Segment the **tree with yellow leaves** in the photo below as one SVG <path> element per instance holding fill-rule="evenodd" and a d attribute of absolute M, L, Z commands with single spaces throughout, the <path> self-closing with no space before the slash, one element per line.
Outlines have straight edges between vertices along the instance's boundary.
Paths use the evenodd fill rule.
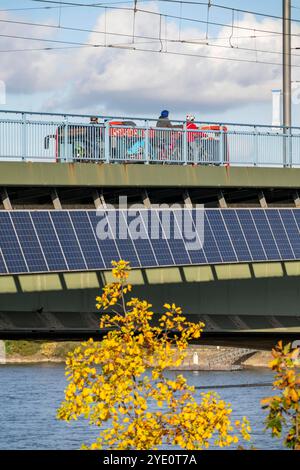
<path fill-rule="evenodd" d="M 65 400 L 58 411 L 58 418 L 67 421 L 76 420 L 80 417 L 87 419 L 91 425 L 100 426 L 99 437 L 90 445 L 90 449 L 153 450 L 161 446 L 172 445 L 184 449 L 201 449 L 208 448 L 212 442 L 219 447 L 227 447 L 239 441 L 239 436 L 249 441 L 250 426 L 246 419 L 233 425 L 230 418 L 232 411 L 229 404 L 225 402 L 215 393 L 204 394 L 196 400 L 194 387 L 189 386 L 182 374 L 171 380 L 165 373 L 168 368 L 180 365 L 185 356 L 189 341 L 200 337 L 204 324 L 188 322 L 182 313 L 182 309 L 173 304 L 164 304 L 165 313 L 160 316 L 157 323 L 153 325 L 153 313 L 149 302 L 133 297 L 126 301 L 126 295 L 131 292 L 132 286 L 127 282 L 130 271 L 129 263 L 125 261 L 112 262 L 115 281 L 105 286 L 101 296 L 97 297 L 97 309 L 109 311 L 101 316 L 100 328 L 108 331 L 101 342 L 95 342 L 91 339 L 75 349 L 67 358 L 66 373 L 69 383 L 65 391 Z"/>
<path fill-rule="evenodd" d="M 271 430 L 273 437 L 280 438 L 286 429 L 287 433 L 284 439 L 284 445 L 288 448 L 296 450 L 300 450 L 300 374 L 296 367 L 299 366 L 299 348 L 292 348 L 291 344 L 283 345 L 281 340 L 273 351 L 272 349 L 273 360 L 270 364 L 270 368 L 276 372 L 274 384 L 273 382 L 274 389 L 280 391 L 280 395 L 277 395 L 263 399 L 261 403 L 263 408 L 268 410 L 268 415 L 266 419 L 266 428 Z"/>

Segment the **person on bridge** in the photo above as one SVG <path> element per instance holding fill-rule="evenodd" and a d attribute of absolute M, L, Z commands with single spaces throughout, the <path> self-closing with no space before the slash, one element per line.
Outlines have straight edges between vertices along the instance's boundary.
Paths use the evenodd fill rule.
<path fill-rule="evenodd" d="M 203 136 L 204 135 L 200 132 L 192 132 L 193 129 L 198 131 L 198 128 L 194 121 L 195 121 L 195 116 L 191 114 L 187 114 L 186 119 L 186 121 L 187 137 L 188 146 L 189 160 L 196 164 L 197 164 L 198 160 L 199 146 L 199 140 L 197 140 Z"/>
<path fill-rule="evenodd" d="M 169 111 L 167 110 L 163 110 L 160 115 L 156 124 L 156 127 L 159 128 L 173 128 L 173 126 L 169 118 Z"/>

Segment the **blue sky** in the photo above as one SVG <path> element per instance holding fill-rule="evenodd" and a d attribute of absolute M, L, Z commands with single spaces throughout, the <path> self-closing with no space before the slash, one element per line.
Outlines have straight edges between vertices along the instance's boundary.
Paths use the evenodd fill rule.
<path fill-rule="evenodd" d="M 276 66 L 251 63 L 239 63 L 220 60 L 224 56 L 275 62 L 280 62 L 280 55 L 250 51 L 228 50 L 229 44 L 246 48 L 279 52 L 282 38 L 269 35 L 264 38 L 235 39 L 237 35 L 250 35 L 252 31 L 235 30 L 231 40 L 231 29 L 210 26 L 208 32 L 210 46 L 168 45 L 168 51 L 185 51 L 200 55 L 211 55 L 218 58 L 210 58 L 171 56 L 119 49 L 87 48 L 50 51 L 15 52 L 11 53 L 1 52 L 0 79 L 5 82 L 7 90 L 6 109 L 21 109 L 66 112 L 77 112 L 156 116 L 162 108 L 169 108 L 174 118 L 179 118 L 189 112 L 195 113 L 198 119 L 219 121 L 271 123 L 271 89 L 281 87 L 281 68 Z M 131 13 L 101 8 L 81 7 L 65 7 L 53 9 L 41 9 L 48 4 L 29 0 L 2 0 L 0 4 L 0 19 L 4 20 L 47 24 L 68 27 L 121 32 L 130 35 L 132 30 L 132 20 Z M 2 22 L 2 34 L 9 36 L 33 37 L 59 41 L 68 41 L 90 43 L 124 43 L 124 39 L 96 34 Z M 208 7 L 140 1 L 137 7 L 157 12 L 206 20 Z M 206 38 L 206 25 L 170 19 L 162 23 L 162 33 L 169 38 Z M 253 10 L 274 15 L 281 15 L 282 0 L 245 1 L 231 0 L 219 0 L 215 3 L 230 7 Z M 280 21 L 239 13 L 234 16 L 235 25 L 243 25 L 254 29 L 268 29 L 280 31 Z M 0 37 L 0 50 L 46 47 L 53 44 L 40 41 Z M 158 17 L 140 14 L 136 19 L 136 35 L 158 36 Z M 212 7 L 210 11 L 209 21 L 232 25 L 232 12 Z M 134 2 L 119 4 L 119 0 L 103 0 L 108 6 L 131 7 Z M 300 62 L 296 56 L 294 60 L 298 67 L 293 69 L 293 80 L 300 81 Z M 294 104 L 294 125 L 300 125 L 299 104 Z M 300 1 L 293 0 L 298 9 L 293 9 L 293 19 L 300 19 Z M 293 23 L 293 31 L 300 35 L 300 23 Z M 4 11 L 5 9 L 38 8 L 24 11 Z M 300 46 L 300 39 L 294 37 L 293 47 Z M 73 0 L 88 5 L 92 0 Z M 152 47 L 159 50 L 159 40 Z M 224 48 L 216 48 L 221 44 Z"/>

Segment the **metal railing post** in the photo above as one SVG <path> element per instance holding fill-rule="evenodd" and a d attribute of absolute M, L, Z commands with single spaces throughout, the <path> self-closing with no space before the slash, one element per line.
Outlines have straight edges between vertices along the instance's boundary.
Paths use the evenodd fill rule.
<path fill-rule="evenodd" d="M 219 159 L 220 165 L 224 164 L 225 159 L 224 148 L 224 130 L 222 125 L 220 125 L 220 130 L 219 147 Z"/>
<path fill-rule="evenodd" d="M 183 161 L 184 165 L 187 165 L 188 161 L 188 152 L 187 143 L 188 145 L 187 136 L 187 130 L 186 123 L 184 123 L 183 128 Z"/>
<path fill-rule="evenodd" d="M 22 152 L 22 159 L 23 161 L 26 160 L 27 156 L 27 126 L 26 113 L 22 113 Z"/>
<path fill-rule="evenodd" d="M 283 140 L 283 159 L 282 166 L 285 167 L 287 166 L 288 158 L 288 140 L 287 142 L 288 136 L 288 132 L 286 127 L 283 127 L 283 132 L 282 136 Z"/>
<path fill-rule="evenodd" d="M 293 144 L 292 139 L 292 128 L 289 128 L 288 135 L 288 156 L 289 166 L 292 167 L 293 165 L 292 145 Z"/>
<path fill-rule="evenodd" d="M 105 157 L 105 162 L 108 163 L 109 163 L 110 159 L 110 152 L 109 137 L 110 139 L 109 132 L 109 122 L 107 119 L 105 122 L 104 145 Z"/>
<path fill-rule="evenodd" d="M 256 125 L 255 127 L 254 125 L 254 138 L 255 142 L 254 149 L 254 159 L 253 163 L 255 167 L 256 166 L 258 165 L 258 150 L 259 140 L 258 138 L 259 136 Z"/>
<path fill-rule="evenodd" d="M 145 154 L 145 163 L 148 164 L 149 164 L 149 122 L 147 119 L 145 122 L 145 146 L 144 150 Z"/>
<path fill-rule="evenodd" d="M 68 139 L 69 128 L 68 121 L 68 117 L 66 116 L 64 116 L 64 145 L 63 160 L 66 162 L 68 162 Z"/>

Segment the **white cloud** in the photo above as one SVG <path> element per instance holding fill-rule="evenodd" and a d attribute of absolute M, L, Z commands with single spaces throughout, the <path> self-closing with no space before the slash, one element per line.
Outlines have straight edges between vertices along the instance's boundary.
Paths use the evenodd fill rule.
<path fill-rule="evenodd" d="M 49 110 L 95 112 L 111 114 L 117 112 L 128 114 L 156 114 L 165 106 L 175 112 L 184 112 L 188 111 L 203 114 L 203 110 L 224 111 L 245 105 L 250 102 L 261 103 L 270 100 L 270 89 L 280 86 L 281 74 L 280 67 L 251 63 L 219 60 L 224 57 L 240 58 L 281 63 L 281 55 L 224 48 L 210 47 L 200 44 L 185 45 L 176 43 L 168 43 L 167 50 L 174 53 L 183 51 L 197 55 L 209 56 L 212 58 L 189 57 L 111 48 L 83 48 L 61 53 L 31 53 L 3 55 L 0 70 L 0 79 L 6 81 L 8 92 L 33 94 L 46 91 L 49 96 L 44 105 Z M 100 31 L 106 30 L 131 35 L 133 22 L 132 13 L 111 10 L 106 16 L 102 15 L 96 19 L 94 29 Z M 224 41 L 224 36 L 230 36 L 231 32 L 230 28 L 224 28 L 219 31 L 220 40 L 212 42 L 228 46 L 232 45 L 242 47 L 281 51 L 281 36 L 258 38 L 254 40 L 232 38 Z M 203 29 L 192 23 L 182 24 L 180 33 L 178 23 L 172 22 L 166 26 L 162 21 L 162 37 L 188 39 L 198 39 L 205 36 Z M 136 36 L 158 37 L 159 27 L 159 16 L 137 14 L 135 32 Z M 280 25 L 277 21 L 267 19 L 258 23 L 254 16 L 247 15 L 238 25 L 252 28 L 253 34 L 255 29 L 274 30 L 280 31 Z M 128 38 L 91 33 L 88 39 L 90 44 L 126 44 L 131 47 L 132 37 Z M 135 47 L 166 51 L 166 43 L 157 40 L 147 44 L 146 40 L 136 38 Z M 52 30 L 23 28 L 22 34 L 55 37 Z M 15 40 L 1 40 L 0 49 L 5 46 L 13 47 L 28 46 L 27 41 Z M 241 36 L 250 35 L 249 31 L 240 30 L 234 33 Z M 13 30 L 7 26 L 3 30 Z M 20 28 L 15 27 L 14 30 L 20 32 Z M 76 40 L 81 41 L 81 35 Z"/>

